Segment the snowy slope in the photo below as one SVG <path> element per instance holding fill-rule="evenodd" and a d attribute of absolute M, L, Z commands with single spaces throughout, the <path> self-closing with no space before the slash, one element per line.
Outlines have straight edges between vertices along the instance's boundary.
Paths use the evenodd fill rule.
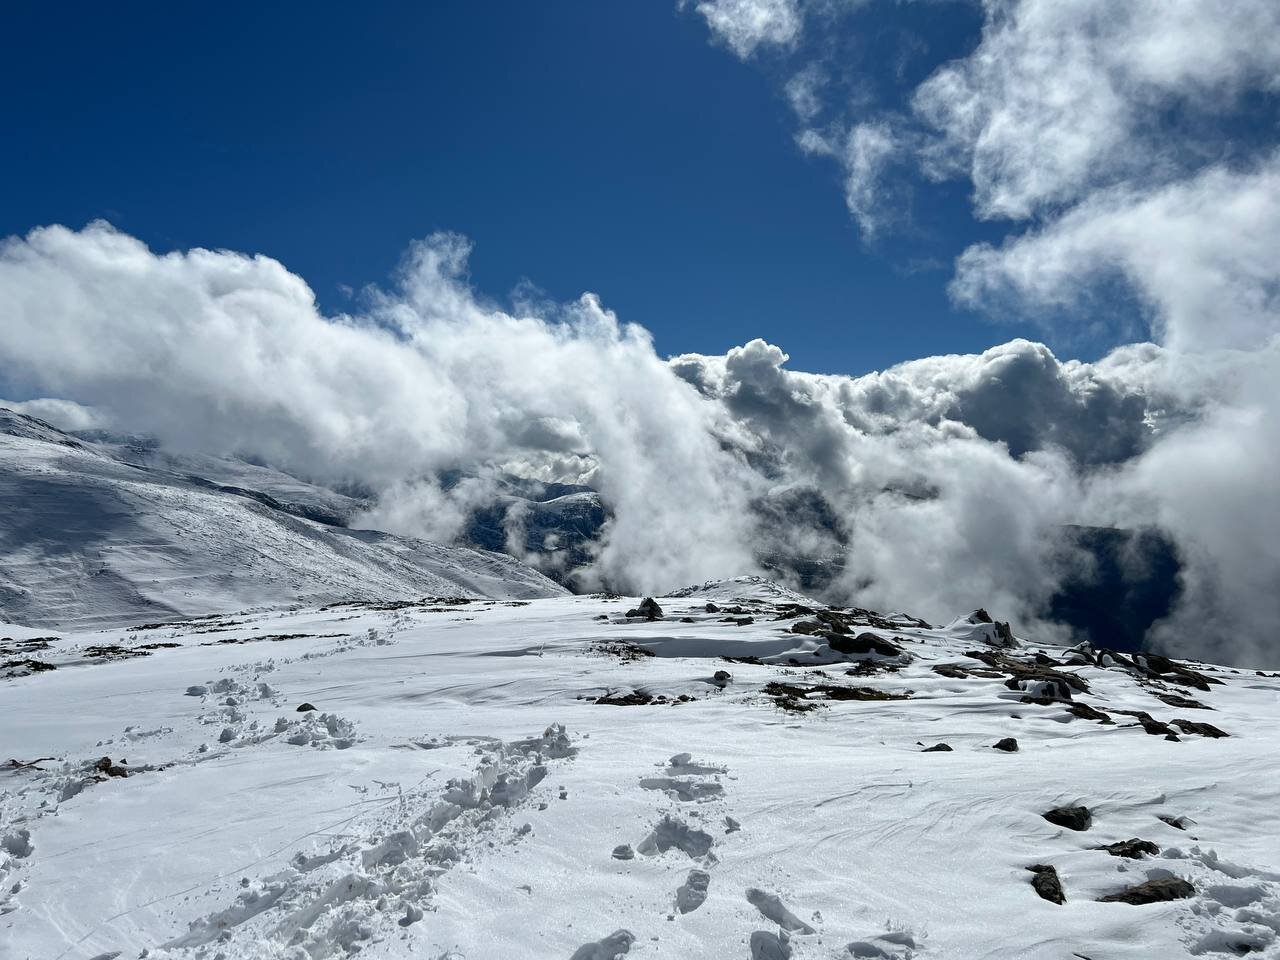
<path fill-rule="evenodd" d="M 352 598 L 402 598 L 438 595 L 541 597 L 564 594 L 563 588 L 506 556 L 317 523 L 262 501 L 270 496 L 223 489 L 219 483 L 122 460 L 112 447 L 77 440 L 31 418 L 0 409 L 0 617 L 10 621 L 51 626 L 114 625 L 262 606 Z"/>
<path fill-rule="evenodd" d="M 6 658 L 54 665 L 0 683 L 0 757 L 39 764 L 0 770 L 0 957 L 200 957 L 577 958 L 1067 958 L 1280 957 L 1280 676 L 1012 642 L 1002 627 L 977 614 L 944 626 L 813 606 L 748 582 L 738 602 L 731 582 L 661 601 L 665 619 L 627 618 L 637 598 L 561 597 L 524 603 L 356 604 L 139 630 L 65 634 L 38 641 L 32 629 L 5 629 Z M 1141 905 L 1098 900 L 1149 880 L 1189 896 Z M 1031 866 L 1054 867 L 1066 903 L 1040 898 Z M 1129 859 L 1096 848 L 1136 837 L 1157 850 Z M 1043 813 L 1077 805 L 1080 831 L 1048 821 Z M 1013 736 L 1017 752 L 993 749 Z"/>

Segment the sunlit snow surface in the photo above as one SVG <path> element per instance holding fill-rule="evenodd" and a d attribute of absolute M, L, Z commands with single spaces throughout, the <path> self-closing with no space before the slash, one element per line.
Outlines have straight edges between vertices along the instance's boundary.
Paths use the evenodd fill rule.
<path fill-rule="evenodd" d="M 0 761 L 43 762 L 0 770 L 0 957 L 253 957 L 652 958 L 1167 958 L 1191 955 L 1280 957 L 1280 677 L 1192 664 L 1216 683 L 1206 691 L 1144 678 L 1123 667 L 1061 666 L 1090 685 L 1071 700 L 1112 714 L 1112 726 L 1074 715 L 1062 700 L 1035 704 L 966 652 L 991 652 L 988 624 L 867 629 L 900 640 L 911 661 L 896 671 L 865 667 L 779 618 L 792 598 L 743 581 L 747 602 L 732 611 L 732 583 L 662 602 L 665 620 L 627 619 L 637 599 L 569 598 L 327 609 L 198 620 L 148 629 L 69 634 L 1 625 L 6 661 L 35 660 L 56 667 L 0 681 Z M 766 682 L 863 688 L 907 699 L 791 701 L 765 695 Z M 1190 880 L 1194 897 L 1138 906 L 1096 898 L 1168 875 Z M 1149 735 L 1124 709 L 1212 724 L 1230 737 Z M 1056 867 L 1067 903 L 1040 900 L 1029 882 L 1033 863 Z M 1050 824 L 1040 814 L 1072 804 L 1090 807 L 1093 824 L 1082 833 Z M 1132 838 L 1154 841 L 1161 853 L 1144 859 L 1120 859 L 1094 847 Z M 639 694 L 666 699 L 627 707 L 593 702 Z M 1024 641 L 1017 658 L 1065 652 Z M 1156 692 L 1196 701 L 1212 709 L 1170 706 Z M 932 668 L 946 663 L 980 675 L 947 677 Z M 103 756 L 128 777 L 94 771 Z M 992 749 L 1004 737 L 1018 739 L 1017 753 Z M 952 752 L 922 752 L 943 741 Z"/>

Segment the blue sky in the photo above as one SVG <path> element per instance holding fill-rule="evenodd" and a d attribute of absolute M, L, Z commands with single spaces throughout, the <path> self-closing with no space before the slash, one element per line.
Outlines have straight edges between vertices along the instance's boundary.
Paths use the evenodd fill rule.
<path fill-rule="evenodd" d="M 472 281 L 485 294 L 503 300 L 524 280 L 559 301 L 593 290 L 621 317 L 651 329 L 660 353 L 719 352 L 759 335 L 785 347 L 796 369 L 857 373 L 928 354 L 975 351 L 1018 335 L 1041 336 L 1030 324 L 992 323 L 951 305 L 945 290 L 954 257 L 971 242 L 1001 234 L 970 216 L 967 183 L 924 185 L 915 193 L 916 223 L 908 233 L 865 246 L 845 209 L 836 164 L 799 151 L 777 70 L 766 56 L 748 64 L 711 42 L 703 18 L 663 3 L 441 4 L 378 4 L 356 11 L 335 5 L 241 5 L 225 8 L 155 6 L 141 17 L 87 4 L 70 11 L 32 3 L 10 11 L 0 65 L 10 97 L 4 111 L 9 148 L 0 153 L 0 232 L 8 236 L 53 221 L 77 227 L 99 216 L 161 250 L 200 246 L 266 253 L 307 279 L 328 311 L 352 306 L 343 290 L 385 280 L 410 240 L 443 229 L 473 240 Z M 851 22 L 841 55 L 864 66 L 872 99 L 891 107 L 938 64 L 971 51 L 981 26 L 975 11 L 962 4 L 879 5 Z M 1069 353 L 1096 349 L 1078 342 L 1053 345 Z"/>

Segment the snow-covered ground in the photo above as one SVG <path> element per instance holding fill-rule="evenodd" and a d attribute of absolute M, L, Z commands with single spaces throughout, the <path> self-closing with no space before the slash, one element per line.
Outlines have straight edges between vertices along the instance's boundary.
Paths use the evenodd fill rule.
<path fill-rule="evenodd" d="M 0 771 L 0 957 L 256 957 L 575 958 L 1067 958 L 1280 957 L 1280 676 L 1193 664 L 1184 673 L 1155 659 L 1138 663 L 1025 642 L 1011 649 L 1001 628 L 975 615 L 935 629 L 905 618 L 799 609 L 794 595 L 739 580 L 660 600 L 664 619 L 627 617 L 637 598 L 563 597 L 537 600 L 345 605 L 89 633 L 0 627 L 9 679 L 0 681 L 0 761 L 16 760 Z M 1183 898 L 1139 905 L 1098 899 L 1152 880 Z M 1159 849 L 1129 859 L 1097 848 L 1136 837 Z M 1054 867 L 1066 903 L 1043 899 L 1032 885 L 1053 877 L 1031 865 Z M 1016 752 L 993 747 L 1012 736 Z"/>

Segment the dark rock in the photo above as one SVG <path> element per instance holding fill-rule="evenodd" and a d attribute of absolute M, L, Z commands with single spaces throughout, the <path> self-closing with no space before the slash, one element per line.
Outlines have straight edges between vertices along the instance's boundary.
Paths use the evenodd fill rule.
<path fill-rule="evenodd" d="M 1194 699 L 1176 694 L 1165 692 L 1153 692 L 1153 695 L 1165 703 L 1178 708 L 1185 709 L 1196 709 L 1211 710 L 1212 708 Z"/>
<path fill-rule="evenodd" d="M 1151 676 L 1171 683 L 1194 687 L 1208 693 L 1211 684 L 1223 684 L 1221 680 L 1209 676 L 1161 655 L 1148 653 L 1135 653 L 1132 662 L 1139 671 Z"/>
<path fill-rule="evenodd" d="M 817 621 L 809 620 L 799 621 L 792 625 L 791 632 L 804 635 L 812 635 L 818 633 L 824 629 L 823 625 Z"/>
<path fill-rule="evenodd" d="M 706 613 L 716 613 L 720 612 L 720 608 L 714 603 L 709 602 L 705 605 L 704 609 Z"/>
<path fill-rule="evenodd" d="M 1157 818 L 1168 825 L 1184 832 L 1191 821 L 1184 817 L 1175 817 L 1164 814 L 1158 814 Z"/>
<path fill-rule="evenodd" d="M 1135 838 L 1121 841 L 1095 847 L 1094 849 L 1106 851 L 1112 856 L 1133 859 L 1142 859 L 1144 855 L 1157 855 L 1160 851 L 1159 846 L 1153 842 Z"/>
<path fill-rule="evenodd" d="M 1114 712 L 1136 717 L 1147 735 L 1158 735 L 1177 740 L 1177 736 L 1172 728 L 1162 722 L 1156 720 L 1147 713 L 1142 711 L 1118 710 Z"/>
<path fill-rule="evenodd" d="M 1086 704 L 1081 702 L 1073 702 L 1069 708 L 1071 713 L 1076 716 L 1085 719 L 1094 720 L 1104 724 L 1115 724 L 1109 715 Z"/>
<path fill-rule="evenodd" d="M 1042 814 L 1043 818 L 1056 825 L 1078 831 L 1084 831 L 1089 829 L 1092 823 L 1091 811 L 1085 806 L 1072 806 L 1070 807 L 1059 807 Z"/>
<path fill-rule="evenodd" d="M 1184 733 L 1193 734 L 1213 738 L 1224 738 L 1230 735 L 1211 724 L 1181 719 L 1175 719 L 1170 722 Z"/>
<path fill-rule="evenodd" d="M 722 670 L 717 670 L 713 675 L 713 679 L 718 685 L 723 686 L 727 685 L 732 680 L 732 676 L 728 671 Z"/>
<path fill-rule="evenodd" d="M 653 703 L 655 699 L 653 695 L 643 691 L 633 691 L 632 693 L 623 695 L 607 694 L 596 699 L 594 703 L 602 705 L 616 705 L 620 706 L 639 705 L 647 705 Z"/>
<path fill-rule="evenodd" d="M 977 623 L 994 623 L 993 619 L 984 608 L 977 608 L 969 618 L 970 622 Z"/>
<path fill-rule="evenodd" d="M 317 708 L 312 704 L 308 702 L 304 702 L 296 708 L 296 712 L 308 712 L 315 711 Z"/>
<path fill-rule="evenodd" d="M 832 633 L 825 634 L 825 638 L 830 648 L 840 653 L 855 655 L 875 654 L 888 657 L 900 656 L 903 652 L 902 648 L 894 643 L 869 632 L 865 632 L 853 637 Z"/>
<path fill-rule="evenodd" d="M 945 742 L 929 747 L 920 752 L 952 752 L 953 748 Z"/>
<path fill-rule="evenodd" d="M 1089 693 L 1088 681 L 1078 674 L 1022 661 L 1007 653 L 990 650 L 966 651 L 965 656 L 976 659 L 994 669 L 1001 671 L 1011 678 L 1005 684 L 1010 690 L 1026 689 L 1032 684 L 1047 684 L 1051 693 L 1059 699 L 1071 699 L 1072 693 Z M 1031 698 L 1036 702 L 1053 702 L 1053 697 Z"/>
<path fill-rule="evenodd" d="M 627 611 L 626 616 L 633 618 L 641 618 L 651 620 L 663 619 L 664 615 L 662 609 L 653 598 L 644 598 L 638 606 L 639 607 Z"/>
<path fill-rule="evenodd" d="M 1176 877 L 1168 877 L 1144 882 L 1127 888 L 1121 891 L 1098 898 L 1098 902 L 1119 902 L 1138 905 L 1189 898 L 1194 895 L 1195 889 L 1187 880 Z"/>
<path fill-rule="evenodd" d="M 1041 898 L 1056 904 L 1063 904 L 1066 899 L 1062 889 L 1060 879 L 1055 868 L 1049 865 L 1037 864 L 1026 868 L 1032 873 L 1031 884 L 1034 890 Z"/>
<path fill-rule="evenodd" d="M 774 699 L 776 705 L 785 710 L 802 713 L 816 709 L 820 701 L 875 701 L 908 699 L 907 694 L 896 694 L 865 687 L 853 687 L 829 684 L 815 684 L 806 686 L 786 683 L 782 681 L 770 681 L 760 689 L 763 694 Z"/>
<path fill-rule="evenodd" d="M 129 776 L 128 771 L 124 765 L 127 761 L 122 760 L 120 765 L 114 764 L 109 757 L 104 756 L 95 763 L 94 769 L 111 777 L 115 777 L 124 778 Z"/>
<path fill-rule="evenodd" d="M 1016 738 L 1008 737 L 1010 738 L 1003 738 L 993 745 L 993 749 L 1009 752 L 1016 752 L 1020 749 Z"/>

